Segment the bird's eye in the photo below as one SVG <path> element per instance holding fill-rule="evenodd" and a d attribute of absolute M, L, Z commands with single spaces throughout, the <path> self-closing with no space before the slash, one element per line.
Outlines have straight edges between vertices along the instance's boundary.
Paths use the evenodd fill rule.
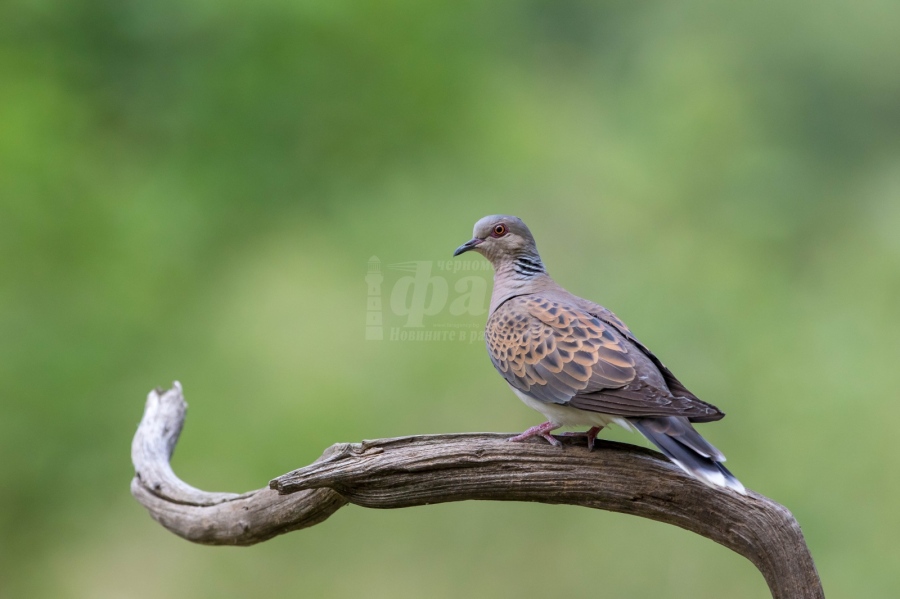
<path fill-rule="evenodd" d="M 501 223 L 494 226 L 492 232 L 492 236 L 498 238 L 504 236 L 508 231 L 507 225 Z"/>

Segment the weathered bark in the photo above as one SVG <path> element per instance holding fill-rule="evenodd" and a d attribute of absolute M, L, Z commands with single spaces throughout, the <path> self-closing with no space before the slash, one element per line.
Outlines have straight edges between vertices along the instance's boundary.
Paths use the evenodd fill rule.
<path fill-rule="evenodd" d="M 625 444 L 599 441 L 593 453 L 569 443 L 563 450 L 541 442 L 508 444 L 506 435 L 486 433 L 418 436 L 335 444 L 317 462 L 271 480 L 268 488 L 241 494 L 209 493 L 193 488 L 176 477 L 169 463 L 184 422 L 186 407 L 178 382 L 172 390 L 150 392 L 143 417 L 131 447 L 136 474 L 132 482 L 132 493 L 164 527 L 190 541 L 216 545 L 251 545 L 290 531 L 319 524 L 348 502 L 370 508 L 395 508 L 474 499 L 570 504 L 630 514 L 673 524 L 713 540 L 751 560 L 763 574 L 775 599 L 824 598 L 817 572 L 797 522 L 786 508 L 752 491 L 747 496 L 702 485 L 653 451 Z"/>

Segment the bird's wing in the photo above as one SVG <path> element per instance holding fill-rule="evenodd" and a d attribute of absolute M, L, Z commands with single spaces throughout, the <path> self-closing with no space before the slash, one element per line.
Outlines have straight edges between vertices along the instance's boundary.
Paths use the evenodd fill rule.
<path fill-rule="evenodd" d="M 486 327 L 486 341 L 492 363 L 511 386 L 543 402 L 571 405 L 579 409 L 623 416 L 676 415 L 691 416 L 697 411 L 691 399 L 673 397 L 667 389 L 656 387 L 639 374 L 642 366 L 649 363 L 635 354 L 640 351 L 610 324 L 573 305 L 533 294 L 513 298 L 504 303 L 491 316 Z"/>
<path fill-rule="evenodd" d="M 486 340 L 491 359 L 497 369 L 512 386 L 542 401 L 564 404 L 580 393 L 623 387 L 635 378 L 635 363 L 621 337 L 614 335 L 611 327 L 598 319 L 571 307 L 533 295 L 513 298 L 502 305 L 490 317 L 486 331 Z"/>
<path fill-rule="evenodd" d="M 631 330 L 610 310 L 598 304 L 584 300 L 580 300 L 584 303 L 580 307 L 589 313 L 597 317 L 605 323 L 612 326 L 632 344 L 651 360 L 662 375 L 670 393 L 677 398 L 683 398 L 687 400 L 686 405 L 692 405 L 701 409 L 691 410 L 696 413 L 689 418 L 694 422 L 701 422 L 718 420 L 724 417 L 724 413 L 714 406 L 701 400 L 688 389 L 651 350 L 635 337 Z"/>

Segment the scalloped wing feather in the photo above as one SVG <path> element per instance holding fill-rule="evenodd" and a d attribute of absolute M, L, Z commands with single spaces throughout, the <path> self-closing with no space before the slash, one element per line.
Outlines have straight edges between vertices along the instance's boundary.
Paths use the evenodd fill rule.
<path fill-rule="evenodd" d="M 716 409 L 689 397 L 673 397 L 669 390 L 652 386 L 638 373 L 643 364 L 652 367 L 645 359 L 637 360 L 635 353 L 641 351 L 616 329 L 621 322 L 616 319 L 614 325 L 578 307 L 533 294 L 512 298 L 497 308 L 488 320 L 485 337 L 489 355 L 495 367 L 512 387 L 543 402 L 569 405 L 583 410 L 625 416 L 672 415 L 711 418 Z M 630 331 L 622 323 L 621 328 L 630 335 Z"/>
<path fill-rule="evenodd" d="M 497 369 L 512 386 L 539 399 L 556 403 L 566 403 L 578 393 L 591 393 L 604 389 L 623 387 L 635 378 L 635 363 L 623 338 L 615 334 L 610 326 L 590 314 L 558 302 L 536 296 L 526 296 L 511 299 L 498 308 L 489 319 L 486 334 L 487 347 L 492 361 Z"/>

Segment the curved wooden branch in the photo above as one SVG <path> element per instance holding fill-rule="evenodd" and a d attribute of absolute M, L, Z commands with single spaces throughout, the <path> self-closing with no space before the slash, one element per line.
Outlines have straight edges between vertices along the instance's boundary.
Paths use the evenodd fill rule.
<path fill-rule="evenodd" d="M 775 599 L 823 599 L 823 589 L 798 523 L 786 508 L 752 491 L 747 496 L 703 486 L 653 451 L 621 443 L 599 442 L 593 453 L 571 445 L 562 450 L 542 443 L 509 444 L 503 434 L 430 435 L 335 444 L 314 463 L 272 480 L 267 488 L 242 494 L 210 493 L 193 488 L 176 477 L 169 463 L 184 422 L 186 407 L 179 383 L 172 390 L 151 392 L 131 450 L 136 473 L 132 483 L 132 493 L 166 529 L 192 542 L 216 545 L 251 545 L 284 533 L 319 524 L 348 502 L 370 508 L 396 508 L 475 499 L 570 504 L 625 513 L 673 524 L 717 542 L 749 559 L 763 574 Z"/>

